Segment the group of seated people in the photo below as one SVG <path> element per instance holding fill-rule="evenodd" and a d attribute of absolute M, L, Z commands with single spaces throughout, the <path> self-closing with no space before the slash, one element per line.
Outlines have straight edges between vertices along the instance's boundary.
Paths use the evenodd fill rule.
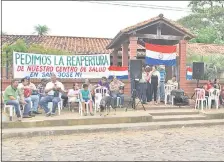
<path fill-rule="evenodd" d="M 58 104 L 63 98 L 63 106 L 66 107 L 68 102 L 81 102 L 83 109 L 84 115 L 88 115 L 86 113 L 85 104 L 89 104 L 90 115 L 93 115 L 93 105 L 95 98 L 95 88 L 105 87 L 107 91 L 106 93 L 112 97 L 115 105 L 116 100 L 117 96 L 121 98 L 121 107 L 124 103 L 123 89 L 119 88 L 125 85 L 114 76 L 110 84 L 105 76 L 99 81 L 97 85 L 92 85 L 88 79 L 85 79 L 84 84 L 80 87 L 78 83 L 74 83 L 71 89 L 66 90 L 63 84 L 57 80 L 56 74 L 52 73 L 50 82 L 46 79 L 42 79 L 40 84 L 36 87 L 31 81 L 30 83 L 30 77 L 26 77 L 22 79 L 20 84 L 18 80 L 14 79 L 9 86 L 5 90 L 3 96 L 4 104 L 13 106 L 15 110 L 17 116 L 20 121 L 22 117 L 23 118 L 31 118 L 42 113 L 37 109 L 43 108 L 46 114 L 46 116 L 50 116 L 55 115 L 56 109 L 58 108 Z M 48 104 L 50 102 L 52 102 L 52 109 L 49 109 Z M 23 109 L 23 115 L 21 115 L 21 109 Z"/>
<path fill-rule="evenodd" d="M 219 79 L 214 79 L 213 84 L 211 80 L 207 80 L 209 81 L 203 86 L 203 88 L 205 91 L 205 96 L 209 96 L 209 93 L 210 89 L 215 88 L 215 89 L 219 89 L 220 90 L 220 94 L 219 99 L 220 105 L 224 105 L 224 86 L 222 87 L 219 81 Z"/>

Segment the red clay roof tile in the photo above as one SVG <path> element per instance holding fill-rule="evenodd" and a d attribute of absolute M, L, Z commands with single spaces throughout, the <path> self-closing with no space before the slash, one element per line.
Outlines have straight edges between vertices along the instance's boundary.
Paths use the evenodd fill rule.
<path fill-rule="evenodd" d="M 113 39 L 107 38 L 100 38 L 80 37 L 58 36 L 48 36 L 26 35 L 5 35 L 3 36 L 2 37 L 2 41 L 3 45 L 7 43 L 11 44 L 15 42 L 19 39 L 24 39 L 26 43 L 31 44 L 37 44 L 41 45 L 46 48 L 48 48 L 60 50 L 68 52 L 72 54 L 108 54 L 112 53 L 112 50 L 107 50 L 106 47 L 111 41 Z M 215 54 L 224 54 L 224 45 L 211 44 L 195 43 L 189 43 L 187 46 L 187 51 L 190 51 L 196 54 L 202 55 Z M 144 50 L 145 48 L 142 46 L 138 44 L 138 49 Z"/>

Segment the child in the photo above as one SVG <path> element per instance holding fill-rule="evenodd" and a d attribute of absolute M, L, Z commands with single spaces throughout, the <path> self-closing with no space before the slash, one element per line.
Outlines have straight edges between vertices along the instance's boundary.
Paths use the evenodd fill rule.
<path fill-rule="evenodd" d="M 79 100 L 78 99 L 79 91 L 79 87 L 77 83 L 74 83 L 73 86 L 73 88 L 69 90 L 68 94 L 69 102 L 78 102 Z"/>
<path fill-rule="evenodd" d="M 90 91 L 88 90 L 88 86 L 87 84 L 83 84 L 83 88 L 84 89 L 80 90 L 80 96 L 81 94 L 80 98 L 82 103 L 83 112 L 86 117 L 87 114 L 85 110 L 86 109 L 85 107 L 85 103 L 88 103 L 89 105 L 90 115 L 94 116 L 93 115 L 92 104 L 92 99 Z"/>
<path fill-rule="evenodd" d="M 73 88 L 68 91 L 68 96 L 67 94 L 68 98 L 68 102 L 70 107 L 70 109 L 72 104 L 73 104 L 77 105 L 79 102 L 79 95 L 80 91 L 79 93 L 79 87 L 78 83 L 74 83 L 73 86 Z M 74 111 L 73 109 L 72 111 Z"/>

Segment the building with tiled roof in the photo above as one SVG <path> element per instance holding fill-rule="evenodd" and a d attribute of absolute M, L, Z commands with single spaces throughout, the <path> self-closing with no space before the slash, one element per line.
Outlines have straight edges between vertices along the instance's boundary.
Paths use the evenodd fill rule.
<path fill-rule="evenodd" d="M 16 42 L 17 40 L 22 39 L 28 44 L 36 44 L 44 46 L 42 47 L 65 51 L 75 55 L 76 54 L 111 54 L 113 50 L 109 49 L 106 49 L 106 46 L 110 43 L 112 39 L 110 38 L 100 38 L 82 37 L 60 36 L 47 36 L 27 35 L 6 35 L 2 36 L 2 45 L 6 44 L 12 44 Z M 187 47 L 187 51 L 190 52 L 200 55 L 222 54 L 224 54 L 224 45 L 211 44 L 197 43 L 188 43 Z M 145 51 L 144 47 L 138 44 L 138 54 L 140 55 L 144 55 Z"/>

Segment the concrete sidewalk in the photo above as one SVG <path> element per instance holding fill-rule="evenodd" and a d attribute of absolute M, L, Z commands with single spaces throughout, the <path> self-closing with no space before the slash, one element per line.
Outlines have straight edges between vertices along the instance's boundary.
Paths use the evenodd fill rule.
<path fill-rule="evenodd" d="M 180 119 L 182 114 L 183 115 L 188 115 L 189 117 L 193 117 L 198 114 L 199 116 L 199 111 L 190 109 L 176 109 L 154 110 L 146 110 L 148 111 L 140 110 L 132 111 L 130 110 L 126 112 L 122 109 L 118 109 L 115 116 L 113 109 L 108 116 L 100 116 L 98 112 L 95 116 L 81 116 L 77 113 L 74 113 L 66 111 L 61 112 L 61 115 L 57 115 L 52 117 L 47 117 L 42 114 L 30 119 L 25 119 L 21 122 L 3 122 L 2 125 L 3 129 L 14 128 L 21 128 L 42 127 L 64 126 L 86 125 L 107 124 L 133 123 L 149 122 L 153 122 L 152 116 L 165 116 L 170 115 L 172 119 L 173 117 L 171 116 L 176 116 L 180 115 Z"/>
<path fill-rule="evenodd" d="M 61 135 L 65 135 L 79 133 L 101 132 L 123 131 L 130 130 L 134 131 L 139 130 L 145 130 L 147 131 L 160 129 L 165 128 L 176 128 L 191 127 L 208 126 L 219 125 L 223 125 L 224 123 L 224 119 L 215 119 L 211 120 L 202 120 L 186 121 L 182 121 L 160 122 L 138 123 L 125 124 L 108 124 L 94 125 L 72 126 L 51 127 L 33 128 L 25 128 L 3 129 L 2 132 L 2 137 L 3 139 L 16 137 L 18 138 L 22 137 L 26 138 L 28 137 L 43 136 L 55 135 L 53 136 Z"/>

